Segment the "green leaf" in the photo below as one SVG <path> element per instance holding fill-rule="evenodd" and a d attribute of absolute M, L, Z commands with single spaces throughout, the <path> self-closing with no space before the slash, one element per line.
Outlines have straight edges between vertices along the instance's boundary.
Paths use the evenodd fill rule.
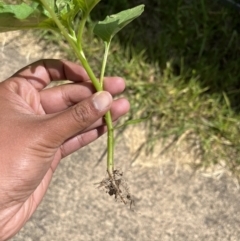
<path fill-rule="evenodd" d="M 98 2 L 99 4 L 100 0 L 77 0 L 75 1 L 79 4 L 78 5 L 82 12 L 82 14 L 84 18 L 88 16 L 91 11 L 97 4 Z"/>
<path fill-rule="evenodd" d="M 68 29 L 74 29 L 74 24 L 73 24 L 75 16 L 76 16 L 79 11 L 79 7 L 77 1 L 78 0 L 67 0 L 69 1 L 63 0 L 57 0 L 56 2 L 57 14 L 63 25 Z"/>
<path fill-rule="evenodd" d="M 32 4 L 32 6 L 26 5 L 28 4 L 23 3 L 19 5 L 5 5 L 1 3 L 0 4 L 0 14 L 12 14 L 15 18 L 20 19 L 24 19 L 28 17 L 35 11 L 38 4 Z"/>
<path fill-rule="evenodd" d="M 106 42 L 110 42 L 114 35 L 117 33 L 128 24 L 142 14 L 144 10 L 144 5 L 139 5 L 137 7 L 120 12 L 117 14 L 111 15 L 106 17 L 104 21 L 99 21 L 96 25 L 93 31 L 98 36 L 104 41 Z"/>
<path fill-rule="evenodd" d="M 23 3 L 14 5 L 8 4 L 4 4 L 0 2 L 0 32 L 28 29 L 32 29 L 36 28 L 47 29 L 57 30 L 57 29 L 56 25 L 52 19 L 48 18 L 46 13 L 45 12 L 45 11 L 40 3 L 41 1 L 34 0 L 29 3 L 30 4 Z M 53 6 L 54 2 L 53 0 L 47 0 L 48 3 Z"/>
<path fill-rule="evenodd" d="M 55 0 L 45 0 L 47 4 L 52 8 L 50 9 L 54 9 L 55 7 Z M 36 2 L 40 4 L 41 5 L 42 5 L 42 1 L 40 0 L 31 0 L 32 2 Z"/>
<path fill-rule="evenodd" d="M 47 18 L 47 17 L 43 15 L 41 11 L 39 11 L 38 7 L 38 3 L 34 3 L 27 5 L 29 4 L 22 3 L 18 5 L 8 5 L 1 3 L 0 4 L 0 32 L 12 31 L 13 30 L 27 29 L 39 27 Z"/>

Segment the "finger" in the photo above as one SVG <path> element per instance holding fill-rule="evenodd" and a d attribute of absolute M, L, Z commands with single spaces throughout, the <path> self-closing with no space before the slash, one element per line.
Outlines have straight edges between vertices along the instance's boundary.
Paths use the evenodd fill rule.
<path fill-rule="evenodd" d="M 104 78 L 104 82 L 103 84 L 104 90 L 108 91 L 113 94 L 118 94 L 124 91 L 125 87 L 125 82 L 123 78 L 119 77 L 106 77 Z M 112 91 L 114 90 L 115 92 Z"/>
<path fill-rule="evenodd" d="M 61 158 L 63 158 L 69 155 L 83 147 L 89 144 L 101 136 L 107 131 L 107 127 L 105 126 L 101 126 L 101 127 L 85 132 L 75 136 L 72 138 L 63 143 L 64 144 L 60 147 L 61 153 Z"/>
<path fill-rule="evenodd" d="M 52 166 L 55 167 L 58 165 L 59 160 L 87 145 L 95 140 L 102 135 L 107 131 L 107 127 L 103 121 L 103 117 L 96 122 L 92 125 L 84 130 L 84 132 L 80 132 L 76 135 L 63 143 L 60 148 L 60 153 L 56 154 L 59 156 L 56 159 L 56 161 L 52 163 Z M 115 126 L 117 122 L 117 119 L 124 114 L 129 110 L 129 104 L 127 100 L 125 105 L 124 103 L 124 99 L 120 99 L 115 101 L 119 102 L 120 103 L 115 103 L 113 102 L 111 110 L 112 109 L 116 110 L 116 115 L 115 112 L 112 116 L 113 124 Z M 117 108 L 114 108 L 114 104 L 118 104 L 120 108 L 118 111 Z M 126 105 L 126 109 L 122 106 Z"/>
<path fill-rule="evenodd" d="M 58 86 L 43 90 L 40 93 L 40 99 L 42 106 L 46 113 L 54 113 L 65 110 L 67 108 L 75 104 L 92 95 L 96 91 L 91 83 L 92 82 L 87 81 L 80 84 L 69 84 Z M 110 77 L 105 79 L 104 84 L 105 89 L 113 95 L 120 94 L 125 88 L 125 83 L 123 79 L 118 77 Z"/>
<path fill-rule="evenodd" d="M 127 99 L 123 98 L 122 98 L 115 100 L 112 104 L 111 109 L 111 113 L 112 121 L 117 121 L 117 120 L 128 112 L 130 108 L 130 105 Z M 85 130 L 86 131 L 88 131 L 97 128 L 106 124 L 104 118 L 100 118 Z"/>
<path fill-rule="evenodd" d="M 46 115 L 45 121 L 44 119 L 40 126 L 41 130 L 40 133 L 45 131 L 43 138 L 47 139 L 53 146 L 51 147 L 58 147 L 68 139 L 82 131 L 86 129 L 99 119 L 110 109 L 112 102 L 112 97 L 107 91 L 103 91 L 95 94 L 72 107 L 60 113 L 50 116 Z M 46 133 L 46 129 L 48 130 Z"/>
<path fill-rule="evenodd" d="M 59 149 L 56 153 L 54 159 L 51 164 L 51 168 L 53 171 L 53 173 L 56 169 L 61 159 L 73 153 L 83 147 L 89 144 L 101 136 L 107 131 L 107 127 L 105 126 L 101 126 L 101 127 L 94 129 L 84 133 L 79 134 L 69 139 L 61 145 Z M 115 125 L 115 122 L 112 123 Z"/>
<path fill-rule="evenodd" d="M 38 90 L 40 90 L 46 87 L 51 81 L 64 80 L 70 80 L 76 82 L 80 82 L 89 80 L 89 78 L 84 68 L 81 66 L 75 63 L 68 61 L 64 60 L 44 59 L 45 60 L 40 60 L 25 67 L 13 75 L 13 77 L 20 77 L 24 78 L 29 82 Z"/>
<path fill-rule="evenodd" d="M 101 136 L 105 133 L 107 132 L 107 126 L 101 126 L 99 127 L 83 133 L 81 133 L 71 138 L 62 144 L 60 148 L 60 153 L 57 153 L 57 160 L 59 161 L 55 161 L 51 164 L 54 166 L 57 166 L 60 160 L 65 157 L 73 153 L 83 147 L 91 143 Z M 117 122 L 113 122 L 113 126 L 115 126 Z"/>
<path fill-rule="evenodd" d="M 84 132 L 80 132 L 75 136 L 69 139 L 65 142 L 63 144 L 61 147 L 61 151 L 62 155 L 61 154 L 60 159 L 70 154 L 95 140 L 102 135 L 107 131 L 107 128 L 105 123 L 101 117 L 99 120 L 98 120 L 89 127 L 84 130 Z M 123 99 L 119 99 L 112 103 L 111 110 L 115 110 L 110 112 L 112 112 L 112 117 L 113 125 L 115 125 L 120 117 L 128 112 L 129 108 L 129 103 L 127 100 Z"/>

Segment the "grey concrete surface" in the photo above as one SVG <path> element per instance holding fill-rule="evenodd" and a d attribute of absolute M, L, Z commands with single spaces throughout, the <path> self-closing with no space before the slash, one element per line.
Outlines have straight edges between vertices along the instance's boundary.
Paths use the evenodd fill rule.
<path fill-rule="evenodd" d="M 131 192 L 134 197 L 136 205 L 136 212 L 131 211 L 121 203 L 116 203 L 113 198 L 102 191 L 98 190 L 94 184 L 102 180 L 105 176 L 105 158 L 101 161 L 101 156 L 104 151 L 106 140 L 105 136 L 61 161 L 45 198 L 31 219 L 19 233 L 11 241 L 129 241 L 145 241 L 150 240 L 155 241 L 235 241 L 240 240 L 240 195 L 238 187 L 233 178 L 224 173 L 218 178 L 204 176 L 201 172 L 194 172 L 177 163 L 178 156 L 173 155 L 170 159 L 163 156 L 154 157 L 158 160 L 150 165 L 144 165 L 140 163 L 151 163 L 151 157 L 138 156 L 144 160 L 132 162 L 133 156 L 131 140 L 135 138 L 142 129 L 137 128 L 128 131 L 118 139 L 116 147 L 116 155 L 117 166 L 123 170 L 128 181 Z M 0 78 L 4 79 L 26 64 L 39 58 L 45 57 L 40 48 L 39 55 L 27 58 L 25 53 L 31 48 L 35 49 L 36 45 L 29 46 L 13 43 L 22 39 L 14 34 L 13 42 L 8 45 L 4 44 L 5 35 L 0 35 L 0 43 L 2 47 L 0 59 Z"/>

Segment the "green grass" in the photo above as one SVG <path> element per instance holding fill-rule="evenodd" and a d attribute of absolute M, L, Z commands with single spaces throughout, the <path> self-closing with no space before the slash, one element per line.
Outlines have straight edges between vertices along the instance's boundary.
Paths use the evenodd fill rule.
<path fill-rule="evenodd" d="M 149 142 L 167 137 L 174 136 L 176 140 L 184 135 L 187 140 L 194 134 L 198 146 L 196 154 L 201 157 L 201 165 L 205 166 L 225 160 L 231 170 L 237 174 L 240 161 L 239 120 L 240 100 L 239 96 L 240 78 L 239 64 L 240 46 L 239 36 L 240 26 L 239 13 L 225 6 L 221 5 L 219 1 L 187 1 L 181 0 L 173 1 L 136 1 L 118 1 L 114 3 L 110 1 L 104 1 L 95 12 L 95 19 L 99 18 L 98 13 L 103 13 L 119 11 L 123 5 L 126 9 L 142 2 L 146 4 L 145 14 L 120 34 L 119 39 L 121 46 L 125 47 L 125 52 L 119 57 L 121 51 L 117 50 L 117 55 L 112 54 L 110 62 L 117 67 L 109 66 L 109 73 L 123 74 L 128 80 L 128 95 L 133 104 L 132 117 L 139 113 L 144 116 L 152 113 L 152 117 L 146 124 L 149 136 Z"/>
<path fill-rule="evenodd" d="M 145 122 L 148 138 L 146 145 L 147 149 L 151 151 L 156 141 L 171 137 L 176 141 L 183 136 L 193 147 L 197 146 L 196 156 L 201 158 L 200 166 L 206 166 L 225 161 L 232 172 L 239 176 L 240 158 L 240 97 L 240 41 L 239 37 L 240 25 L 239 13 L 223 5 L 218 1 L 203 0 L 197 1 L 176 0 L 164 1 L 154 0 L 150 1 L 144 0 L 120 1 L 102 0 L 92 15 L 92 22 L 88 23 L 90 28 L 95 20 L 104 18 L 106 14 L 114 13 L 143 2 L 146 6 L 143 16 L 131 24 L 119 34 L 112 47 L 106 72 L 109 75 L 119 75 L 125 77 L 127 81 L 127 87 L 126 94 L 132 103 L 132 107 L 129 118 L 152 116 Z M 102 49 L 98 39 L 94 38 L 89 30 L 86 38 L 87 55 L 95 71 L 99 73 Z"/>

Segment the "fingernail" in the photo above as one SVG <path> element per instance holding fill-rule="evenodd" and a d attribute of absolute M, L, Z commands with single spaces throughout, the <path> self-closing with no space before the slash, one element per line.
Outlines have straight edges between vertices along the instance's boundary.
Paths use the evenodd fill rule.
<path fill-rule="evenodd" d="M 96 93 L 93 99 L 93 103 L 96 109 L 100 111 L 102 111 L 108 107 L 111 103 L 112 101 L 112 97 L 108 92 L 104 91 Z"/>

